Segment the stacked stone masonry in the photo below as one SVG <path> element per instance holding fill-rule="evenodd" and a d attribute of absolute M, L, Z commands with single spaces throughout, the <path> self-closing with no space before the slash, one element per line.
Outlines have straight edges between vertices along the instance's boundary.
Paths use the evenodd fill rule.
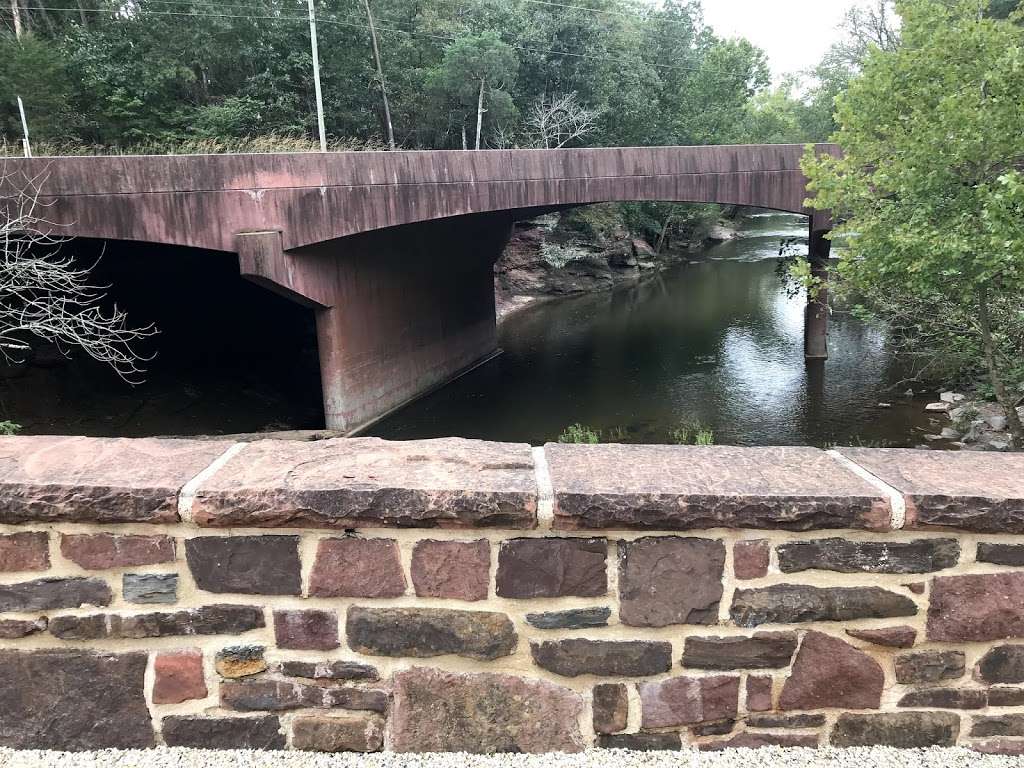
<path fill-rule="evenodd" d="M 82 749 L 172 746 L 339 751 L 575 751 L 591 747 L 719 749 L 734 746 L 964 745 L 985 752 L 1024 754 L 1024 456 L 907 450 L 549 445 L 541 448 L 453 439 L 395 443 L 366 438 L 305 442 L 0 437 L 0 745 L 23 748 Z"/>

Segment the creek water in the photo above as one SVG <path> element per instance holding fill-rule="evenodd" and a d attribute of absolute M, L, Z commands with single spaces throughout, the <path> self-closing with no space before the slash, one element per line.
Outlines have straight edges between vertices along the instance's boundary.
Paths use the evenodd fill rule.
<path fill-rule="evenodd" d="M 538 444 L 557 439 L 568 425 L 578 423 L 596 431 L 608 442 L 674 442 L 673 432 L 682 424 L 700 424 L 713 431 L 715 443 L 746 445 L 876 445 L 910 447 L 922 444 L 924 434 L 939 429 L 924 412 L 925 400 L 906 397 L 892 387 L 902 377 L 883 330 L 842 312 L 832 314 L 829 332 L 829 361 L 808 369 L 803 358 L 803 295 L 789 296 L 776 272 L 780 242 L 786 238 L 807 236 L 805 217 L 772 213 L 753 213 L 740 221 L 740 238 L 713 246 L 653 278 L 617 290 L 534 305 L 507 319 L 499 330 L 503 355 L 375 425 L 367 434 L 393 439 L 457 436 Z"/>

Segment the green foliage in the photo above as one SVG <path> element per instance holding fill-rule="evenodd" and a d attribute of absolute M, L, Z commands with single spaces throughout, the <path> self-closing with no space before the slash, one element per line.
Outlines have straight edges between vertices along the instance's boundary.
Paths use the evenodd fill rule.
<path fill-rule="evenodd" d="M 897 5 L 903 19 L 901 46 L 889 52 L 874 47 L 868 54 L 862 73 L 837 100 L 839 129 L 834 138 L 844 149 L 844 158 L 816 157 L 810 148 L 804 161 L 815 208 L 832 210 L 843 222 L 835 234 L 848 235 L 848 251 L 837 267 L 843 289 L 861 295 L 882 317 L 915 331 L 918 340 L 936 350 L 949 343 L 970 342 L 976 351 L 1019 442 L 1024 436 L 1005 385 L 1009 361 L 1018 362 L 1024 354 L 1024 336 L 1019 335 L 1020 296 L 1024 293 L 1024 183 L 1020 161 L 1024 154 L 1024 29 L 1009 21 L 980 17 L 974 0 L 905 0 Z"/>
<path fill-rule="evenodd" d="M 590 252 L 579 246 L 571 243 L 562 244 L 545 240 L 541 245 L 540 252 L 542 259 L 551 266 L 557 269 L 561 269 L 571 262 L 582 260 L 590 256 Z"/>
<path fill-rule="evenodd" d="M 61 51 L 46 40 L 30 34 L 16 40 L 12 37 L 0 37 L 0 122 L 0 135 L 19 145 L 22 131 L 16 97 L 21 96 L 30 122 L 32 137 L 43 139 L 57 137 L 76 126 L 71 102 L 72 80 Z"/>
<path fill-rule="evenodd" d="M 701 445 L 705 446 L 714 444 L 714 434 L 711 428 L 698 421 L 684 421 L 670 431 L 670 438 L 673 443 L 679 445 Z"/>
<path fill-rule="evenodd" d="M 0 421 L 0 436 L 12 436 L 21 431 L 22 427 L 18 424 L 11 421 L 5 421 Z"/>
<path fill-rule="evenodd" d="M 573 444 L 598 444 L 600 441 L 600 432 L 589 427 L 576 423 L 566 427 L 558 438 L 558 443 Z"/>

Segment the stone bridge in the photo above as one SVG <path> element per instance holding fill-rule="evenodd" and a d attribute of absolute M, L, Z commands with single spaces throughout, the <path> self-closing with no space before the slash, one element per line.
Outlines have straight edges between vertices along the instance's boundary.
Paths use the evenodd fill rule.
<path fill-rule="evenodd" d="M 31 182 L 56 232 L 65 236 L 171 244 L 237 253 L 242 276 L 311 307 L 316 313 L 326 425 L 353 432 L 496 354 L 492 266 L 506 243 L 514 221 L 557 209 L 602 202 L 647 200 L 748 205 L 808 215 L 812 262 L 820 270 L 828 252 L 828 217 L 805 208 L 806 180 L 800 169 L 801 145 L 754 145 L 551 150 L 437 151 L 185 156 L 114 156 L 7 159 L 0 174 L 0 197 Z M 811 303 L 807 313 L 807 357 L 825 358 L 825 314 L 821 303 Z M 839 153 L 835 145 L 817 145 L 818 152 Z"/>

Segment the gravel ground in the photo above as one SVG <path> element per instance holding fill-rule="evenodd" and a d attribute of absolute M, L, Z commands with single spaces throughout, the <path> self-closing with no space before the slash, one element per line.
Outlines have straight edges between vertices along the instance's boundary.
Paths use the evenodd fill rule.
<path fill-rule="evenodd" d="M 484 756 L 460 754 L 415 755 L 384 753 L 370 755 L 287 752 L 215 751 L 165 748 L 141 751 L 108 750 L 82 753 L 0 750 L 0 765 L 4 768 L 168 768 L 200 767 L 205 768 L 670 768 L 866 768 L 1016 768 L 1024 765 L 1024 758 L 983 755 L 963 748 L 935 748 L 924 750 L 902 750 L 875 747 L 847 749 L 764 748 L 755 750 L 738 749 L 721 752 L 700 752 L 689 750 L 674 752 L 641 752 L 618 750 L 591 751 L 576 755 L 510 755 Z"/>

